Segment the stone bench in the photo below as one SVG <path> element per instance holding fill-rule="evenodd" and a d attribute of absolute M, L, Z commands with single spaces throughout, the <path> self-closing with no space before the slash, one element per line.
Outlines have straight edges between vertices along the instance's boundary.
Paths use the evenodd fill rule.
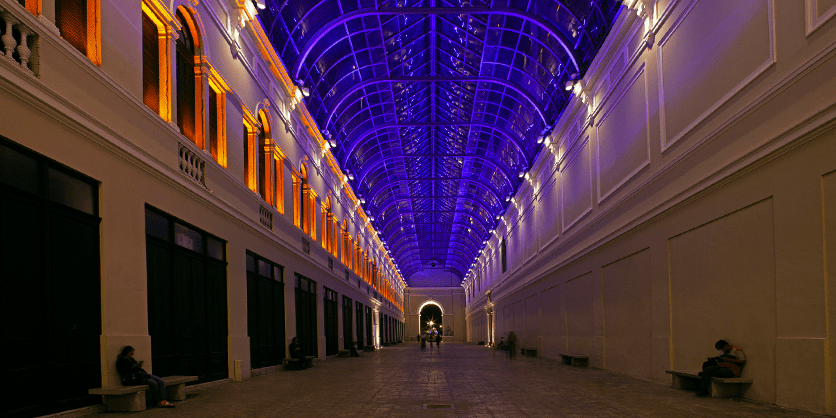
<path fill-rule="evenodd" d="M 537 355 L 537 350 L 535 349 L 527 349 L 523 348 L 522 350 L 521 348 L 521 355 L 524 355 L 528 357 L 536 357 Z"/>
<path fill-rule="evenodd" d="M 298 364 L 300 361 L 304 359 L 305 362 L 304 364 L 306 368 L 313 367 L 313 362 L 314 356 L 304 356 L 303 359 L 295 358 L 283 358 L 283 365 L 287 370 L 291 364 L 295 366 L 296 369 L 299 369 Z"/>
<path fill-rule="evenodd" d="M 339 350 L 338 357 L 350 357 L 350 351 L 348 350 Z"/>
<path fill-rule="evenodd" d="M 562 363 L 568 365 L 579 367 L 588 367 L 588 363 L 589 357 L 587 356 L 577 355 L 559 354 L 562 358 Z"/>
<path fill-rule="evenodd" d="M 146 396 L 145 391 L 151 388 L 147 385 L 141 385 L 129 386 L 115 385 L 106 387 L 89 389 L 88 393 L 92 395 L 102 395 L 104 403 L 107 411 L 142 411 L 146 409 Z M 170 376 L 162 378 L 166 385 L 166 393 L 168 399 L 177 401 L 186 399 L 185 388 L 186 383 L 198 380 L 198 376 Z"/>
<path fill-rule="evenodd" d="M 753 383 L 753 379 L 741 378 L 729 378 L 711 377 L 710 392 L 712 397 L 722 398 L 741 397 L 745 388 Z M 701 379 L 697 371 L 680 371 L 669 370 L 665 371 L 672 376 L 672 387 L 675 389 L 700 389 Z"/>
<path fill-rule="evenodd" d="M 365 346 L 363 350 L 366 351 L 375 351 L 375 346 L 371 345 L 367 345 L 369 346 Z"/>

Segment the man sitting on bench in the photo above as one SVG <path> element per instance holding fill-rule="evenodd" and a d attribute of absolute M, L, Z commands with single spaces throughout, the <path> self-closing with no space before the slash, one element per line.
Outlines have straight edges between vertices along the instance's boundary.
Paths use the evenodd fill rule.
<path fill-rule="evenodd" d="M 739 376 L 746 361 L 745 356 L 741 348 L 730 345 L 726 340 L 720 340 L 715 343 L 715 348 L 722 351 L 722 355 L 715 357 L 710 357 L 703 365 L 703 371 L 699 374 L 701 377 L 701 391 L 697 393 L 697 396 L 704 397 L 710 396 L 709 388 L 712 377 L 726 378 L 737 377 Z"/>
<path fill-rule="evenodd" d="M 290 358 L 299 359 L 298 363 L 298 367 L 301 371 L 306 368 L 305 363 L 305 359 L 302 353 L 301 347 L 298 341 L 298 337 L 293 337 L 292 341 L 289 347 L 290 354 Z"/>

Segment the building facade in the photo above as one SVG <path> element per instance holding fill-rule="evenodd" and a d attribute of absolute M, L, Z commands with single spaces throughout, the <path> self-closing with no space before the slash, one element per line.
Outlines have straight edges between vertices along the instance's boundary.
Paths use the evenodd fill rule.
<path fill-rule="evenodd" d="M 836 338 L 833 234 L 836 161 L 836 3 L 821 1 L 630 1 L 630 13 L 622 13 L 590 70 L 578 86 L 578 98 L 564 113 L 550 138 L 550 148 L 529 173 L 529 183 L 514 197 L 500 227 L 465 282 L 469 342 L 490 342 L 515 331 L 521 348 L 537 349 L 538 356 L 555 359 L 561 354 L 589 355 L 589 365 L 663 383 L 671 381 L 665 370 L 697 370 L 720 338 L 744 349 L 748 360 L 742 376 L 754 379 L 744 397 L 819 413 L 836 414 Z"/>
<path fill-rule="evenodd" d="M 87 388 L 119 384 L 114 362 L 122 347 L 132 345 L 150 373 L 198 375 L 200 382 L 237 380 L 279 368 L 291 338 L 299 336 L 305 354 L 324 359 L 352 345 L 375 346 L 401 339 L 403 283 L 301 101 L 302 92 L 291 83 L 255 17 L 255 3 L 231 0 L 120 1 L 1 0 L 0 23 L 4 56 L 0 57 L 0 214 L 0 292 L 3 296 L 2 343 L 11 362 L 6 361 L 3 412 L 36 416 L 102 401 L 87 395 Z M 57 389 L 43 396 L 45 375 Z"/>

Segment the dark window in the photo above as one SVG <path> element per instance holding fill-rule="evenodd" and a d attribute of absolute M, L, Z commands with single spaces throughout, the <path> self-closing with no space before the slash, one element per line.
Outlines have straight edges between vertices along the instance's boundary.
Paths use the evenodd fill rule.
<path fill-rule="evenodd" d="M 0 406 L 0 416 L 38 416 L 100 403 L 102 398 L 88 395 L 87 390 L 101 385 L 100 339 L 101 331 L 101 314 L 100 255 L 98 204 L 98 182 L 18 145 L 0 137 L 0 279 L 0 345 L 7 359 L 0 368 L 0 372 L 5 378 L 0 385 L 4 401 Z M 44 375 L 57 385 L 53 390 L 41 391 Z M 56 346 L 61 348 L 62 356 L 49 355 Z"/>
<path fill-rule="evenodd" d="M 261 368 L 280 364 L 285 355 L 284 298 L 283 267 L 248 251 L 246 255 L 247 275 L 247 302 L 248 334 L 250 338 L 251 368 Z"/>
<path fill-rule="evenodd" d="M 148 285 L 148 325 L 151 338 L 151 354 L 155 372 L 163 376 L 176 375 L 197 375 L 199 383 L 227 378 L 229 374 L 227 362 L 227 342 L 228 338 L 227 317 L 227 264 L 225 260 L 225 242 L 156 209 L 146 206 L 146 250 Z M 163 235 L 162 227 L 168 228 Z"/>
<path fill-rule="evenodd" d="M 504 238 L 501 241 L 500 248 L 501 266 L 503 274 L 507 269 L 507 248 L 506 241 Z"/>
<path fill-rule="evenodd" d="M 296 322 L 297 334 L 303 355 L 308 356 L 318 356 L 317 330 L 316 283 L 304 276 L 296 274 Z"/>
<path fill-rule="evenodd" d="M 182 134 L 194 142 L 196 142 L 195 119 L 195 55 L 194 42 L 190 28 L 186 23 L 186 20 L 178 9 L 177 18 L 182 27 L 178 34 L 178 38 L 176 42 L 177 109 L 177 122 Z"/>
<path fill-rule="evenodd" d="M 208 107 L 209 116 L 208 129 L 208 135 L 210 143 L 209 146 L 211 154 L 214 160 L 218 161 L 218 155 L 219 157 L 218 149 L 220 138 L 219 139 L 218 120 L 218 95 L 211 87 L 208 90 Z"/>
<path fill-rule="evenodd" d="M 55 0 L 55 13 L 56 25 L 62 38 L 66 40 L 73 46 L 83 54 L 87 56 L 87 9 L 88 7 L 87 0 Z"/>
<path fill-rule="evenodd" d="M 160 96 L 159 47 L 158 30 L 156 25 L 151 18 L 142 12 L 143 36 L 143 102 L 147 106 L 159 114 Z"/>

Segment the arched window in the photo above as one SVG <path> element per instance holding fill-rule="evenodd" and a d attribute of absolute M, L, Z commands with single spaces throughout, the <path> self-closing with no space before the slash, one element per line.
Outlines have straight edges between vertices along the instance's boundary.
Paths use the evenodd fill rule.
<path fill-rule="evenodd" d="M 55 23 L 62 37 L 94 63 L 99 66 L 101 62 L 100 41 L 99 0 L 55 0 Z"/>
<path fill-rule="evenodd" d="M 200 38 L 194 21 L 191 15 L 181 6 L 177 11 L 177 20 L 181 26 L 176 43 L 176 68 L 177 122 L 182 134 L 200 147 L 204 149 L 202 113 L 202 76 L 199 62 L 196 58 L 200 45 Z"/>
<path fill-rule="evenodd" d="M 298 201 L 299 225 L 304 232 L 310 234 L 310 187 L 308 183 L 308 179 L 307 170 L 304 164 L 300 168 L 300 175 L 299 187 L 297 191 L 298 197 Z"/>
<path fill-rule="evenodd" d="M 42 13 L 42 7 L 41 0 L 18 0 L 18 3 L 26 8 L 30 12 L 34 15 L 39 17 Z"/>
<path fill-rule="evenodd" d="M 331 231 L 332 219 L 333 215 L 332 212 L 331 199 L 329 195 L 322 207 L 322 245 L 329 253 L 333 253 L 332 246 L 332 235 Z"/>
<path fill-rule="evenodd" d="M 274 176 L 273 172 L 274 168 L 274 160 L 269 118 L 265 111 L 261 110 L 259 113 L 259 120 L 261 127 L 258 137 L 257 145 L 258 185 L 258 191 L 260 196 L 268 203 L 274 205 L 274 198 L 273 194 L 274 188 L 273 182 Z"/>
<path fill-rule="evenodd" d="M 166 10 L 162 10 L 155 5 L 142 1 L 142 27 L 143 71 L 142 77 L 143 83 L 143 103 L 156 112 L 166 121 L 171 121 L 170 88 L 169 66 L 170 62 L 169 46 L 172 34 L 169 24 L 177 24 L 172 21 L 173 17 Z"/>
<path fill-rule="evenodd" d="M 344 218 L 341 230 L 341 249 L 340 253 L 341 261 L 344 265 L 350 268 L 351 259 L 350 255 L 351 249 L 350 239 L 350 235 L 348 232 L 348 220 Z"/>

